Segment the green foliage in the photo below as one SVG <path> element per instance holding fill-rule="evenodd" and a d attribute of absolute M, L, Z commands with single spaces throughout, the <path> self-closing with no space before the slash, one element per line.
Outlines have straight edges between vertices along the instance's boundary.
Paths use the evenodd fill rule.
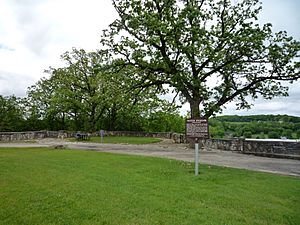
<path fill-rule="evenodd" d="M 184 133 L 185 131 L 185 118 L 181 116 L 180 116 L 178 112 L 171 112 L 159 111 L 149 115 L 149 116 L 146 120 L 143 128 L 148 131 L 151 132 L 171 132 Z"/>
<path fill-rule="evenodd" d="M 139 224 L 147 225 L 170 224 L 174 225 L 207 224 L 299 224 L 300 219 L 299 210 L 300 206 L 299 197 L 300 180 L 296 178 L 256 172 L 212 166 L 200 165 L 200 175 L 195 178 L 192 164 L 178 161 L 146 157 L 111 154 L 87 151 L 81 151 L 38 149 L 2 149 L 0 151 L 0 162 L 0 188 L 1 192 L 0 205 L 0 213 L 1 223 L 10 225 L 29 224 L 118 224 L 126 225 Z"/>
<path fill-rule="evenodd" d="M 223 138 L 225 134 L 225 130 L 224 123 L 223 123 L 215 118 L 210 118 L 209 121 L 209 127 L 210 137 L 213 138 Z"/>
<path fill-rule="evenodd" d="M 199 105 L 202 107 L 202 115 L 208 117 L 222 111 L 223 105 L 232 101 L 236 102 L 237 109 L 250 108 L 247 96 L 256 99 L 259 95 L 266 99 L 270 99 L 276 96 L 287 96 L 288 88 L 284 86 L 284 81 L 292 82 L 300 78 L 299 67 L 300 69 L 299 58 L 300 42 L 288 36 L 284 30 L 274 34 L 270 23 L 262 25 L 258 23 L 258 17 L 262 7 L 258 0 L 243 0 L 239 1 L 221 0 L 208 1 L 156 0 L 113 0 L 113 4 L 119 16 L 103 33 L 101 41 L 109 58 L 118 58 L 116 65 L 120 70 L 127 67 L 134 68 L 134 80 L 139 82 L 136 88 L 144 88 L 155 86 L 161 89 L 171 86 L 180 96 L 181 101 L 190 103 L 192 117 L 200 117 Z"/>
<path fill-rule="evenodd" d="M 243 137 L 247 138 L 251 138 L 252 137 L 252 133 L 250 131 L 246 131 L 243 133 Z"/>
<path fill-rule="evenodd" d="M 19 98 L 18 98 L 14 96 L 9 96 L 5 97 L 0 95 L 0 132 L 9 131 L 21 130 L 24 124 L 24 120 L 22 110 L 22 106 Z"/>
<path fill-rule="evenodd" d="M 300 117 L 291 116 L 285 115 L 261 115 L 241 116 L 236 116 L 220 116 L 210 119 L 210 132 L 212 137 L 216 137 L 221 138 L 225 137 L 225 133 L 230 134 L 235 137 L 242 137 L 251 138 L 251 137 L 263 139 L 266 138 L 278 138 L 285 137 L 290 139 L 297 138 L 297 134 L 299 130 L 299 123 Z"/>
<path fill-rule="evenodd" d="M 268 137 L 271 138 L 280 138 L 280 134 L 278 132 L 274 131 L 270 131 L 268 134 Z"/>
<path fill-rule="evenodd" d="M 108 65 L 99 52 L 87 52 L 82 49 L 78 50 L 74 48 L 71 52 L 67 52 L 62 55 L 62 59 L 68 64 L 64 67 L 55 69 L 51 68 L 47 71 L 51 76 L 47 79 L 42 79 L 35 85 L 30 88 L 27 100 L 28 108 L 31 117 L 36 115 L 37 120 L 42 119 L 46 124 L 46 129 L 57 130 L 76 130 L 95 131 L 100 129 L 111 130 L 147 130 L 155 129 L 154 125 L 150 126 L 144 126 L 147 122 L 149 115 L 164 111 L 166 115 L 158 115 L 157 119 L 166 124 L 166 127 L 157 127 L 158 131 L 180 129 L 175 121 L 179 116 L 175 108 L 169 103 L 158 98 L 157 95 L 161 93 L 155 89 L 151 88 L 144 90 L 133 90 L 134 81 L 131 78 L 128 71 L 117 72 L 113 70 L 113 65 Z M 167 119 L 168 113 L 178 116 L 173 119 Z M 37 108 L 38 112 L 34 113 Z"/>
<path fill-rule="evenodd" d="M 230 115 L 226 115 L 224 116 L 218 116 L 218 120 L 226 122 L 251 122 L 255 121 L 260 122 L 284 122 L 299 123 L 299 129 L 300 127 L 300 117 L 291 116 L 285 115 L 252 115 L 246 116 Z"/>
<path fill-rule="evenodd" d="M 296 134 L 296 138 L 300 139 L 300 130 L 297 130 Z"/>

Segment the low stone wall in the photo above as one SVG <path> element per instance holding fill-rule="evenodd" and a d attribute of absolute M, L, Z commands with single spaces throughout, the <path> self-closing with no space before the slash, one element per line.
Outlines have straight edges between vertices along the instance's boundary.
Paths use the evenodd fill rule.
<path fill-rule="evenodd" d="M 246 154 L 252 154 L 260 156 L 264 156 L 273 157 L 283 158 L 300 159 L 300 142 L 296 140 L 283 140 L 253 139 L 227 139 L 229 140 L 221 139 L 208 139 L 202 141 L 203 147 L 208 150 L 216 149 L 226 151 L 234 151 Z"/>
<path fill-rule="evenodd" d="M 144 137 L 162 138 L 168 139 L 171 139 L 172 137 L 172 133 L 170 132 L 145 132 L 127 131 L 105 131 L 105 135 L 110 136 L 127 136 Z"/>
<path fill-rule="evenodd" d="M 263 156 L 274 157 L 278 157 L 293 158 L 300 159 L 300 143 L 299 141 L 289 140 L 244 140 L 242 148 L 242 152 L 246 154 L 253 154 Z"/>
<path fill-rule="evenodd" d="M 185 135 L 180 133 L 164 132 L 144 132 L 126 131 L 105 131 L 105 135 L 110 136 L 127 136 L 144 137 L 161 138 L 170 139 L 174 140 L 175 143 L 184 143 L 186 142 L 185 137 Z M 97 136 L 101 135 L 98 133 L 100 132 L 96 133 L 96 137 Z"/>
<path fill-rule="evenodd" d="M 300 141 L 292 140 L 278 140 L 256 139 L 237 139 L 212 139 L 202 140 L 201 143 L 203 144 L 204 148 L 208 150 L 215 149 L 226 151 L 233 151 L 242 153 L 247 154 L 251 154 L 263 156 L 274 157 L 282 157 L 287 158 L 300 159 Z M 47 138 L 65 138 L 74 137 L 74 133 L 70 132 L 60 131 L 35 131 L 31 132 L 0 132 L 0 142 L 6 142 L 28 140 L 40 139 Z M 126 136 L 149 137 L 159 138 L 172 139 L 177 143 L 186 143 L 186 139 L 184 134 L 175 133 L 167 132 L 144 132 L 122 131 L 105 131 L 105 135 L 112 136 Z M 91 135 L 98 136 L 101 134 L 98 132 Z"/>
<path fill-rule="evenodd" d="M 202 143 L 205 149 L 210 150 L 215 149 L 225 151 L 233 151 L 242 153 L 247 154 L 251 154 L 263 156 L 274 157 L 289 158 L 296 159 L 300 159 L 300 142 L 293 140 L 276 140 L 260 139 L 262 140 L 254 139 L 248 139 L 235 138 L 231 139 L 212 139 L 202 140 Z M 150 137 L 172 139 L 177 143 L 186 143 L 186 138 L 184 134 L 177 133 L 161 132 L 142 132 L 120 131 L 106 131 L 104 135 L 119 136 L 129 136 Z"/>
<path fill-rule="evenodd" d="M 73 133 L 62 131 L 33 131 L 31 132 L 0 132 L 0 142 L 8 142 L 15 141 L 30 140 L 47 138 L 64 138 L 73 137 L 74 135 Z"/>
<path fill-rule="evenodd" d="M 202 143 L 206 149 L 216 149 L 226 151 L 242 151 L 243 141 L 243 139 L 206 139 L 208 140 L 203 140 Z"/>
<path fill-rule="evenodd" d="M 0 132 L 0 141 L 5 142 L 15 141 L 30 140 L 48 138 L 65 138 L 74 137 L 74 133 L 70 132 L 62 131 L 32 131 L 27 132 Z M 180 134 L 177 134 L 169 132 L 144 132 L 122 131 L 105 131 L 105 135 L 110 136 L 126 136 L 147 137 L 161 138 L 170 139 L 174 139 L 174 141 L 180 143 L 180 140 L 182 141 L 181 143 L 183 143 L 184 139 L 183 140 L 184 135 Z M 101 134 L 98 132 L 90 135 L 94 136 L 98 136 Z"/>

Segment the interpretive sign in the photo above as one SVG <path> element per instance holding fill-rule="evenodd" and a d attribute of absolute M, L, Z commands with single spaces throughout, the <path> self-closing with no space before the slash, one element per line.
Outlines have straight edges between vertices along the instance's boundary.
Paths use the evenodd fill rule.
<path fill-rule="evenodd" d="M 104 137 L 104 130 L 100 130 L 100 136 L 103 137 Z"/>
<path fill-rule="evenodd" d="M 103 143 L 103 139 L 105 132 L 104 130 L 100 130 L 101 143 Z"/>
<path fill-rule="evenodd" d="M 199 172 L 199 144 L 197 139 L 204 139 L 209 138 L 208 121 L 206 118 L 201 118 L 197 119 L 187 119 L 186 122 L 186 137 L 189 138 L 194 138 L 195 140 L 195 175 L 198 176 Z"/>
<path fill-rule="evenodd" d="M 191 138 L 197 138 L 204 139 L 209 138 L 208 120 L 205 118 L 202 118 L 198 119 L 187 119 L 186 122 L 186 137 Z"/>

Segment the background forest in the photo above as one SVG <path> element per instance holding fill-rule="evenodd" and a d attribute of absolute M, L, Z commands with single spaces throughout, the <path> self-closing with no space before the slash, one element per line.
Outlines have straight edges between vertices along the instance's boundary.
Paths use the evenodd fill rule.
<path fill-rule="evenodd" d="M 35 105 L 34 102 L 28 102 L 28 97 L 24 98 L 17 98 L 14 96 L 0 96 L 0 132 L 25 131 L 46 130 L 93 131 L 91 128 L 90 113 L 88 110 L 77 110 L 77 118 L 71 113 L 66 111 L 60 111 L 62 108 L 56 107 L 42 108 L 39 104 Z M 106 130 L 162 132 L 172 132 L 185 133 L 185 117 L 181 116 L 178 109 L 170 104 L 158 98 L 146 101 L 142 104 L 137 104 L 126 107 L 116 104 L 112 104 L 111 108 L 106 108 L 100 116 L 99 114 L 95 123 L 94 130 L 95 131 L 102 129 Z M 229 116 L 217 116 L 209 119 L 209 126 L 211 138 L 230 138 L 234 137 L 257 138 L 261 139 L 266 138 L 284 138 L 293 139 L 300 138 L 300 117 L 284 115 L 260 115 L 242 116 L 233 115 Z M 62 103 L 62 99 L 57 99 L 56 106 L 58 106 Z M 151 109 L 146 107 L 150 101 L 152 105 Z"/>
<path fill-rule="evenodd" d="M 231 116 L 220 116 L 210 119 L 210 132 L 212 138 L 237 137 L 254 138 L 258 139 L 271 138 L 284 138 L 291 139 L 300 138 L 300 117 L 291 116 L 285 115 L 261 115 L 241 116 L 233 115 Z"/>

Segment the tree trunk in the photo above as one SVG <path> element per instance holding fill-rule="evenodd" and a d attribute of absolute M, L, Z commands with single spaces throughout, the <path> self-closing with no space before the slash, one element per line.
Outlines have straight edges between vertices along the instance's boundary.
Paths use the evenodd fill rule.
<path fill-rule="evenodd" d="M 74 113 L 74 121 L 75 125 L 74 123 L 75 129 L 77 131 L 81 130 L 82 127 L 80 119 L 80 115 L 75 108 Z"/>
<path fill-rule="evenodd" d="M 62 121 L 61 126 L 61 130 L 65 130 L 65 114 L 63 111 L 62 116 Z"/>
<path fill-rule="evenodd" d="M 191 118 L 200 118 L 200 100 L 198 100 L 192 99 L 194 100 L 189 101 L 191 113 Z"/>
<path fill-rule="evenodd" d="M 91 109 L 90 113 L 91 112 L 89 120 L 89 131 L 91 132 L 95 132 L 96 130 L 95 126 L 96 128 L 96 105 L 93 104 L 91 108 Z"/>
<path fill-rule="evenodd" d="M 116 123 L 114 122 L 116 122 L 117 114 L 117 110 L 115 106 L 114 104 L 111 110 L 110 125 L 110 130 L 115 130 Z"/>

